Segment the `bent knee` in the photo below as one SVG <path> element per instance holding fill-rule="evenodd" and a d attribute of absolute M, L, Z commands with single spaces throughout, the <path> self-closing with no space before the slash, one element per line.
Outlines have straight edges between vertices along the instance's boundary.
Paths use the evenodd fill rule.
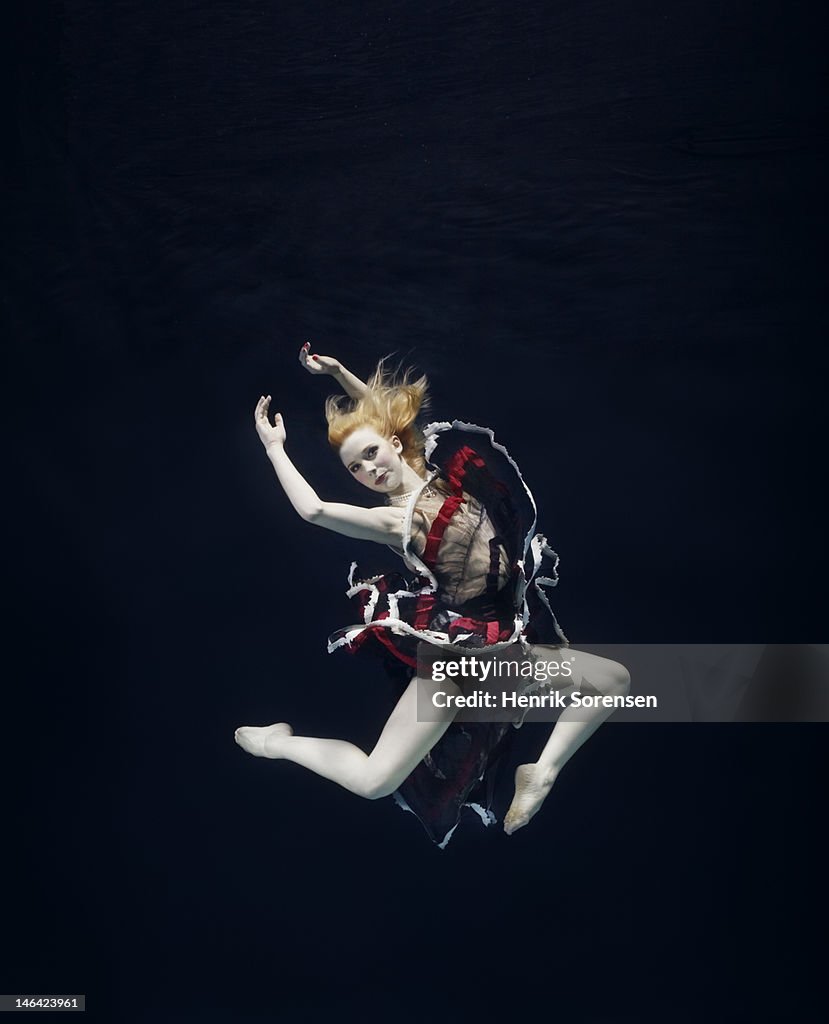
<path fill-rule="evenodd" d="M 620 663 L 614 662 L 610 662 L 609 673 L 609 683 L 612 694 L 627 695 L 630 690 L 631 679 L 630 674 L 626 667 Z"/>
<path fill-rule="evenodd" d="M 602 695 L 625 695 L 629 692 L 631 680 L 628 670 L 620 663 L 605 659 L 601 666 L 601 670 L 592 675 L 588 675 L 588 680 Z"/>
<path fill-rule="evenodd" d="M 361 789 L 361 795 L 365 798 L 371 800 L 377 800 L 391 795 L 398 787 L 400 781 L 388 777 L 368 775 L 363 782 Z"/>

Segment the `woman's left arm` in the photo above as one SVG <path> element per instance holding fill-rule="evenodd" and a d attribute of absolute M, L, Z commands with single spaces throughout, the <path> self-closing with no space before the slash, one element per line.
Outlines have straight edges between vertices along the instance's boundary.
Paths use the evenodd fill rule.
<path fill-rule="evenodd" d="M 310 343 L 306 342 L 300 350 L 299 360 L 302 366 L 311 373 L 317 375 L 330 375 L 336 380 L 348 396 L 355 400 L 359 400 L 367 392 L 367 385 L 353 374 L 336 359 L 328 356 L 310 354 Z"/>

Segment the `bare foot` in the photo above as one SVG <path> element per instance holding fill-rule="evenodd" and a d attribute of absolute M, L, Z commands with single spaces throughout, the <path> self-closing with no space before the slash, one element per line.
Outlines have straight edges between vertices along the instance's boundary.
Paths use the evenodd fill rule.
<path fill-rule="evenodd" d="M 293 728 L 286 723 L 277 723 L 266 727 L 239 727 L 235 732 L 235 742 L 245 750 L 255 756 L 264 757 L 275 759 L 280 757 L 279 748 L 279 740 L 284 737 L 293 735 Z"/>
<path fill-rule="evenodd" d="M 526 825 L 539 809 L 550 791 L 556 776 L 542 771 L 537 764 L 527 764 L 517 767 L 515 775 L 515 795 L 504 820 L 504 831 L 509 835 Z"/>

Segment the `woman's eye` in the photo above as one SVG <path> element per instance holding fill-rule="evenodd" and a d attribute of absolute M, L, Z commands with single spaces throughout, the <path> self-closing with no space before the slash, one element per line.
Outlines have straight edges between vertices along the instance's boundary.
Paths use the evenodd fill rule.
<path fill-rule="evenodd" d="M 368 453 L 368 457 L 372 457 L 376 454 L 377 450 L 377 446 L 373 446 L 369 449 Z"/>

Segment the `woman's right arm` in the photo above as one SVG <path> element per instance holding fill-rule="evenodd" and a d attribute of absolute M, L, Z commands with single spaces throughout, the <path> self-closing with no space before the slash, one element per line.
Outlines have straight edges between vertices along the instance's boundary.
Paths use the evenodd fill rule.
<path fill-rule="evenodd" d="M 366 384 L 348 370 L 336 359 L 329 356 L 310 354 L 310 343 L 306 342 L 300 350 L 299 361 L 308 372 L 317 375 L 330 375 L 338 382 L 347 395 L 353 399 L 358 400 L 364 395 L 367 388 Z"/>
<path fill-rule="evenodd" d="M 273 425 L 269 423 L 268 412 L 270 396 L 261 396 L 256 406 L 255 415 L 256 429 L 284 491 L 296 511 L 304 520 L 350 537 L 384 543 L 401 544 L 403 509 L 395 507 L 366 508 L 338 503 L 324 502 L 296 468 L 285 451 L 286 432 L 281 414 L 276 412 Z"/>
<path fill-rule="evenodd" d="M 284 450 L 286 435 L 283 419 L 280 413 L 275 413 L 273 426 L 269 420 L 268 412 L 270 396 L 261 396 L 255 410 L 255 422 L 257 433 L 275 470 L 280 483 L 294 508 L 302 518 L 309 521 L 314 518 L 322 504 L 320 498 L 289 459 Z"/>

